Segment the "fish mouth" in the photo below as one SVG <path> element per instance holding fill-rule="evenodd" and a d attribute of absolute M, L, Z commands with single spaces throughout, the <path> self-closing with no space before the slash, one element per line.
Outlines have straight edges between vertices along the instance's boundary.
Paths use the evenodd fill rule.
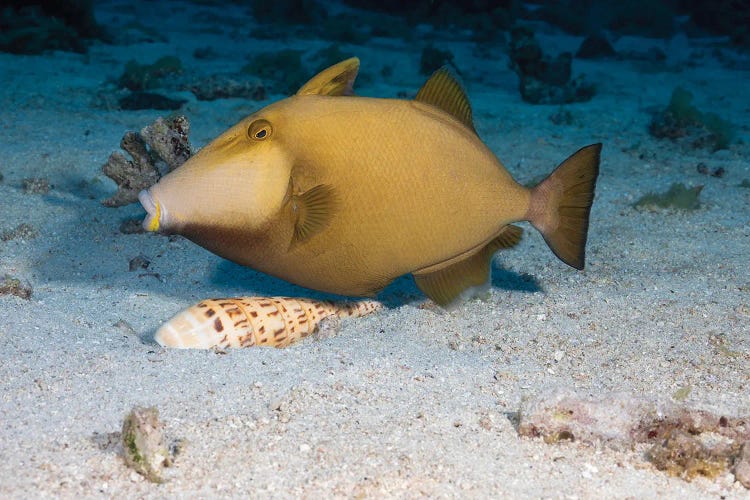
<path fill-rule="evenodd" d="M 138 197 L 139 201 L 148 214 L 141 225 L 146 231 L 155 232 L 160 229 L 160 220 L 162 217 L 162 208 L 152 195 L 148 190 L 143 190 L 139 192 Z"/>

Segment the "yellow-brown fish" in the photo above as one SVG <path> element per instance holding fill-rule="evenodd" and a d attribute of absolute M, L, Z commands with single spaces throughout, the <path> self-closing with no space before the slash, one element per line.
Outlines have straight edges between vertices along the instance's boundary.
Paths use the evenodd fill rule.
<path fill-rule="evenodd" d="M 147 230 L 181 234 L 218 255 L 307 288 L 345 295 L 372 296 L 400 275 L 411 273 L 420 289 L 439 304 L 448 304 L 467 288 L 488 282 L 491 256 L 499 249 L 511 247 L 520 240 L 521 229 L 511 223 L 527 220 L 540 231 L 556 256 L 577 269 L 583 269 L 589 216 L 599 165 L 601 144 L 588 145 L 571 156 L 532 190 L 517 183 L 475 132 L 470 104 L 461 86 L 445 68 L 437 71 L 422 87 L 413 101 L 352 96 L 352 87 L 359 68 L 359 60 L 352 57 L 316 75 L 293 96 L 269 105 L 239 122 L 138 197 L 148 213 L 143 225 Z"/>
<path fill-rule="evenodd" d="M 379 302 L 368 300 L 353 302 L 336 302 L 284 297 L 241 297 L 205 300 L 179 313 L 161 327 L 153 337 L 163 347 L 208 349 L 214 347 L 221 348 L 260 346 L 285 347 L 315 332 L 323 320 L 332 317 L 344 318 L 364 316 L 382 308 Z"/>

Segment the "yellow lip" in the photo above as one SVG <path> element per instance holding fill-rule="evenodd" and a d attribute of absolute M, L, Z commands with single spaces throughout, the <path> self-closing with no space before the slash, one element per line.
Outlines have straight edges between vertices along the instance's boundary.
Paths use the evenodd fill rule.
<path fill-rule="evenodd" d="M 153 217 L 148 222 L 147 230 L 155 232 L 159 230 L 160 211 L 161 212 L 160 206 L 157 202 L 155 205 L 155 213 Z"/>
<path fill-rule="evenodd" d="M 159 203 L 155 201 L 151 195 L 147 190 L 144 190 L 139 193 L 138 197 L 141 204 L 147 212 L 147 215 L 143 222 L 143 228 L 147 231 L 155 232 L 159 230 L 161 215 L 161 207 Z"/>

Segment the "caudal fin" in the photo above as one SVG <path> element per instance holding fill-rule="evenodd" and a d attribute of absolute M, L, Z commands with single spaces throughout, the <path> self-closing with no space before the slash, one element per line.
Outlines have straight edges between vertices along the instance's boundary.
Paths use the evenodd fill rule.
<path fill-rule="evenodd" d="M 594 198 L 595 185 L 599 171 L 600 155 L 602 144 L 596 143 L 582 148 L 565 160 L 544 180 L 532 189 L 530 205 L 526 217 L 541 233 L 552 251 L 565 263 L 577 269 L 583 269 L 585 262 L 585 248 L 588 230 L 590 209 Z"/>

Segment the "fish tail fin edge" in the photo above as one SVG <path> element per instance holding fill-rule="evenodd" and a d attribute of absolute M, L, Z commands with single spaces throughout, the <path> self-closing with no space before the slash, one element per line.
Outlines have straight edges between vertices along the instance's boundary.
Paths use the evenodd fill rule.
<path fill-rule="evenodd" d="M 558 258 L 570 266 L 580 270 L 585 266 L 585 249 L 588 232 L 590 210 L 593 202 L 595 186 L 599 171 L 601 143 L 596 143 L 582 148 L 562 162 L 549 176 L 532 189 L 530 203 L 526 218 L 543 236 L 549 247 Z"/>

